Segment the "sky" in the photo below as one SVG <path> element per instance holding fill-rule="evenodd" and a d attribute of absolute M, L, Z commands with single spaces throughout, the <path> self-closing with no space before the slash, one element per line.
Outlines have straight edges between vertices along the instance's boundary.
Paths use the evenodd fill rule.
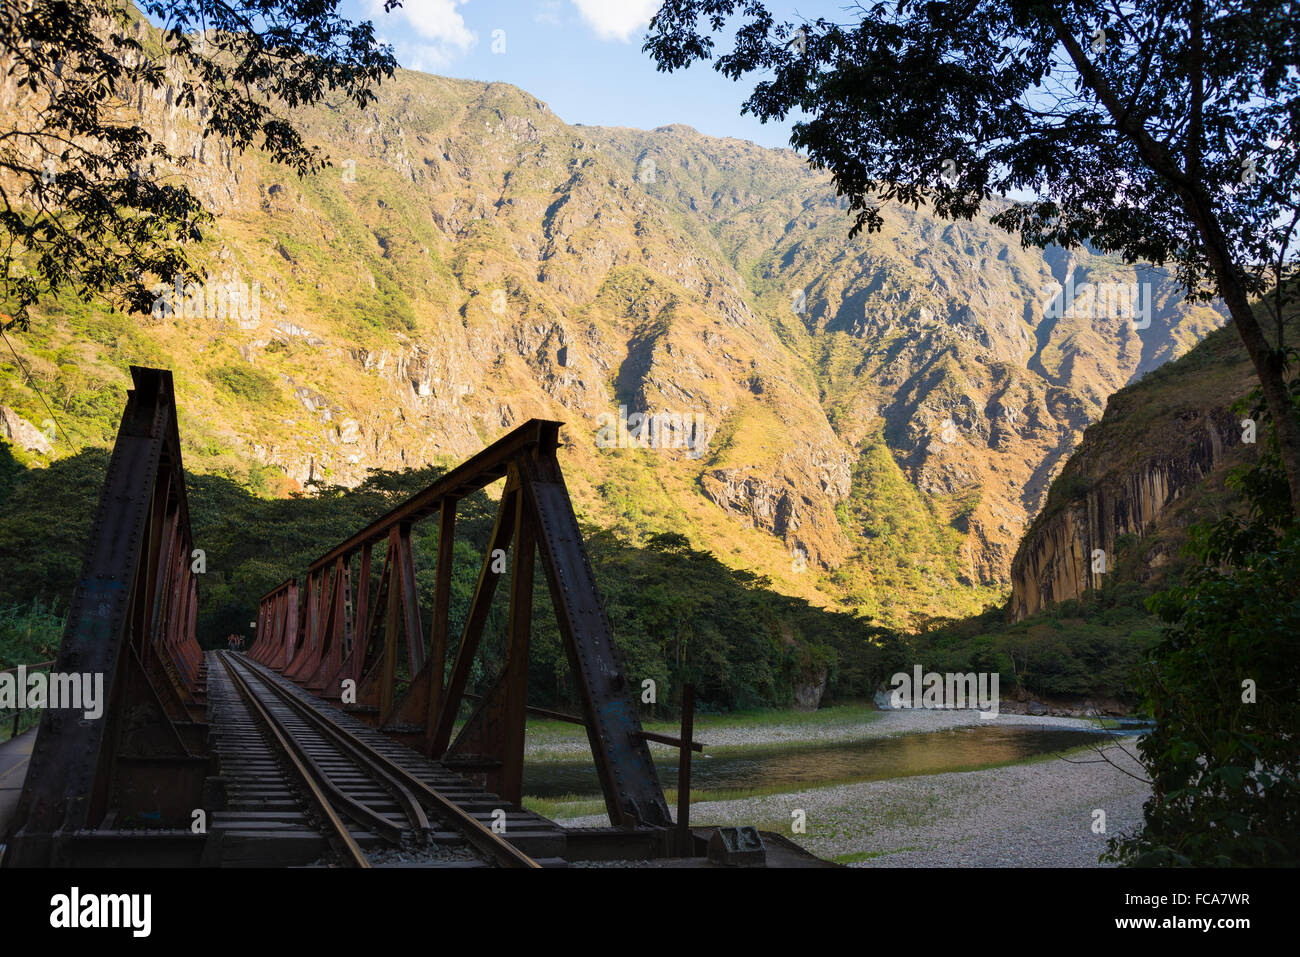
<path fill-rule="evenodd" d="M 703 63 L 673 74 L 659 73 L 641 46 L 650 19 L 660 0 L 406 0 L 402 9 L 385 14 L 382 0 L 343 0 L 342 13 L 350 19 L 371 19 L 381 40 L 393 45 L 403 67 L 451 77 L 512 83 L 547 103 L 555 114 L 568 123 L 627 126 L 648 129 L 680 122 L 710 135 L 740 137 L 768 147 L 789 147 L 789 123 L 763 123 L 739 112 L 754 82 L 732 82 Z M 768 5 L 778 20 L 837 14 L 842 3 L 819 2 L 794 7 L 779 0 Z"/>

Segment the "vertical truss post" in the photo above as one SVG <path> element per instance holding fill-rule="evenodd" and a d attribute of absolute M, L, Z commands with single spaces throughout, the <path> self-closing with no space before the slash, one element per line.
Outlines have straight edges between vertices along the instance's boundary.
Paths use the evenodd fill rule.
<path fill-rule="evenodd" d="M 504 675 L 504 724 L 501 754 L 500 796 L 516 806 L 521 805 L 522 796 L 529 653 L 531 625 L 535 552 L 535 537 L 533 520 L 526 510 L 526 499 L 520 494 L 517 504 L 516 533 L 513 545 L 507 652 Z"/>
<path fill-rule="evenodd" d="M 426 733 L 424 750 L 428 753 L 432 751 L 439 713 L 443 702 L 449 625 L 450 595 L 454 554 L 454 537 L 457 500 L 449 495 L 441 501 L 439 509 L 439 523 L 436 566 L 435 601 L 432 615 L 430 649 L 430 687 L 425 721 Z"/>
<path fill-rule="evenodd" d="M 343 589 L 342 626 L 340 631 L 339 664 L 350 650 L 354 640 L 355 614 L 355 603 L 352 579 L 352 563 L 350 556 L 343 560 L 343 575 L 344 585 Z"/>
<path fill-rule="evenodd" d="M 423 631 L 421 621 L 413 558 L 410 523 L 403 523 L 399 528 L 399 551 L 403 616 L 410 673 L 413 679 L 424 665 L 425 655 Z"/>
<path fill-rule="evenodd" d="M 4 867 L 59 865 L 73 861 L 79 832 L 100 828 L 111 812 L 119 823 L 151 822 L 154 827 L 188 827 L 191 809 L 203 806 L 203 783 L 207 773 L 206 726 L 191 720 L 190 708 L 201 703 L 200 654 L 193 632 L 196 583 L 188 558 L 192 547 L 172 380 L 167 371 L 131 367 L 133 384 L 116 438 L 53 673 L 103 677 L 103 715 L 93 719 L 74 706 L 44 709 L 15 819 L 20 822 L 3 859 Z"/>
<path fill-rule="evenodd" d="M 398 569 L 402 562 L 400 530 L 395 526 L 389 534 L 387 560 L 385 572 L 388 578 L 387 606 L 384 618 L 384 643 L 380 660 L 379 693 L 380 725 L 386 722 L 392 713 L 395 687 L 398 635 L 402 610 L 402 574 Z"/>
<path fill-rule="evenodd" d="M 341 666 L 341 650 L 346 626 L 345 622 L 349 584 L 346 563 L 341 556 L 335 563 L 333 583 L 322 633 L 322 642 L 317 653 L 317 665 L 307 673 L 304 684 L 310 691 L 323 692 L 333 681 Z"/>
<path fill-rule="evenodd" d="M 284 596 L 283 641 L 283 652 L 277 665 L 277 670 L 282 671 L 286 669 L 301 638 L 300 594 L 298 585 L 291 579 Z"/>
<path fill-rule="evenodd" d="M 519 464 L 524 494 L 537 521 L 538 544 L 572 673 L 580 694 L 589 740 L 611 821 L 618 824 L 669 826 L 671 819 L 648 746 L 642 737 L 637 703 L 621 660 L 555 454 L 558 426 L 539 447 L 536 458 L 521 457 Z"/>
<path fill-rule="evenodd" d="M 687 683 L 683 686 L 680 740 L 678 766 L 678 791 L 677 816 L 678 853 L 683 856 L 693 856 L 694 844 L 689 825 L 690 807 L 691 771 L 695 689 L 693 683 Z"/>
<path fill-rule="evenodd" d="M 469 676 L 500 576 L 494 569 L 494 551 L 509 549 L 517 516 L 518 487 L 508 479 L 501 501 L 495 526 L 487 548 L 455 658 L 451 676 L 448 680 L 433 740 L 432 754 L 436 759 L 448 750 L 459 705 L 464 695 Z"/>
<path fill-rule="evenodd" d="M 362 548 L 358 585 L 356 619 L 354 626 L 353 637 L 347 665 L 342 676 L 350 678 L 359 685 L 362 676 L 362 670 L 369 643 L 371 620 L 370 589 L 372 566 L 372 546 L 368 543 Z"/>

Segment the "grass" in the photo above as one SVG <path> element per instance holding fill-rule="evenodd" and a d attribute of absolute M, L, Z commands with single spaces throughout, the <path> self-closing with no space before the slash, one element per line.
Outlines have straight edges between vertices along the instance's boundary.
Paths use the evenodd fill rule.
<path fill-rule="evenodd" d="M 17 726 L 17 733 L 20 735 L 39 724 L 43 709 L 28 709 L 17 712 L 18 721 Z M 0 744 L 8 741 L 17 736 L 14 732 L 15 727 L 14 720 L 15 712 L 9 711 L 0 712 Z"/>
<path fill-rule="evenodd" d="M 66 612 L 60 611 L 57 605 L 46 605 L 34 600 L 30 605 L 0 606 L 0 668 L 8 668 L 20 665 L 32 665 L 56 658 L 66 620 Z M 37 725 L 40 719 L 41 709 L 25 709 L 16 712 L 7 708 L 0 710 L 0 743 L 14 736 L 16 714 L 18 718 L 17 731 L 21 733 Z"/>
<path fill-rule="evenodd" d="M 569 795 L 556 798 L 546 798 L 524 795 L 522 802 L 524 808 L 551 820 L 583 817 L 605 813 L 605 805 L 603 799 L 595 799 L 573 795 Z"/>
<path fill-rule="evenodd" d="M 750 744 L 709 745 L 709 732 L 748 731 L 779 727 L 807 730 L 809 734 L 807 738 L 782 743 L 795 745 L 800 740 L 810 743 L 817 739 L 813 733 L 839 727 L 869 724 L 884 716 L 870 702 L 845 702 L 810 712 L 774 709 L 730 712 L 725 714 L 695 714 L 693 739 L 703 741 L 710 755 L 734 754 L 739 752 L 770 748 L 774 742 L 758 742 Z M 539 750 L 528 755 L 528 761 L 570 761 L 574 755 L 558 751 L 547 751 L 548 748 L 561 748 L 567 745 L 580 745 L 585 749 L 587 742 L 585 730 L 574 724 L 553 720 L 530 718 L 527 729 L 529 744 Z M 680 733 L 680 721 L 671 719 L 642 719 L 644 730 L 673 735 Z M 671 753 L 665 745 L 663 754 Z"/>

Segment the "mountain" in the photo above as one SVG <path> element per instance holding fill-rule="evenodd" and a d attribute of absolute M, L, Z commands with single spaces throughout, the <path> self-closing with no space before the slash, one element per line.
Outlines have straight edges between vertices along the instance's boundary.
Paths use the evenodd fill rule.
<path fill-rule="evenodd" d="M 1079 447 L 1068 460 L 1052 486 L 1045 505 L 1027 531 L 1012 562 L 1012 594 L 1007 613 L 1014 620 L 1021 620 L 1059 603 L 1082 598 L 1106 585 L 1136 586 L 1144 594 L 1178 578 L 1185 564 L 1182 552 L 1191 525 L 1214 520 L 1241 507 L 1238 494 L 1224 483 L 1234 468 L 1254 463 L 1263 437 L 1245 401 L 1259 380 L 1234 328 L 1216 330 L 1184 356 L 1157 369 L 1111 396 L 1101 419 L 1086 430 Z M 1275 328 L 1261 308 L 1261 326 Z M 1295 314 L 1286 320 L 1294 337 Z"/>
<path fill-rule="evenodd" d="M 517 87 L 398 72 L 367 111 L 326 105 L 301 114 L 301 123 L 336 166 L 301 180 L 254 154 L 239 155 L 198 135 L 206 105 L 178 106 L 174 87 L 132 100 L 155 133 L 192 160 L 183 174 L 218 218 L 201 246 L 207 274 L 160 283 L 155 315 L 141 319 L 66 300 L 48 303 L 29 333 L 12 338 L 35 378 L 30 384 L 11 359 L 0 364 L 0 400 L 14 435 L 46 419 L 43 394 L 68 430 L 47 454 L 27 440 L 18 454 L 29 464 L 112 439 L 133 362 L 174 370 L 188 469 L 230 477 L 261 494 L 280 495 L 318 482 L 356 486 L 369 471 L 464 458 L 529 416 L 565 420 L 564 465 L 577 507 L 589 521 L 639 535 L 676 531 L 729 566 L 768 575 L 779 590 L 893 625 L 974 610 L 1006 594 L 1015 546 L 1060 467 L 1113 392 L 1181 353 L 1225 321 L 1220 309 L 1183 302 L 1165 273 L 1086 252 L 1027 249 L 983 219 L 947 224 L 922 210 L 886 205 L 883 232 L 848 238 L 849 218 L 827 179 L 794 154 L 672 126 L 652 131 L 571 126 Z M 1150 304 L 1137 323 L 1112 293 L 1138 282 Z M 30 108 L 20 91 L 0 81 L 0 116 Z M 1081 295 L 1060 309 L 1062 285 Z"/>

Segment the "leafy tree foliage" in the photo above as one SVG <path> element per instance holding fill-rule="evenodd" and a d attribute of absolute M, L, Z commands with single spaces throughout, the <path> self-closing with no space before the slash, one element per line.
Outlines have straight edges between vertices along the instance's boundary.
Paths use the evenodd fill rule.
<path fill-rule="evenodd" d="M 0 667 L 27 665 L 53 660 L 57 655 L 67 615 L 57 604 L 46 604 L 37 598 L 24 605 L 0 606 Z"/>
<path fill-rule="evenodd" d="M 68 289 L 84 299 L 101 295 L 124 309 L 146 313 L 153 307 L 152 276 L 167 281 L 191 269 L 185 246 L 199 238 L 208 216 L 184 179 L 189 157 L 174 154 L 132 107 L 158 94 L 201 115 L 201 134 L 241 151 L 255 146 L 301 175 L 321 168 L 327 160 L 305 142 L 292 113 L 335 92 L 363 108 L 374 99 L 374 86 L 395 71 L 392 49 L 376 43 L 371 22 L 353 23 L 338 16 L 339 0 L 143 0 L 133 7 L 124 0 L 11 0 L 0 5 L 0 77 L 16 87 L 17 102 L 4 104 L 7 124 L 0 132 L 0 289 L 14 314 L 6 325 L 26 326 L 30 308 L 43 294 Z M 160 34 L 146 28 L 142 14 L 161 27 Z M 385 11 L 401 3 L 386 0 Z"/>
<path fill-rule="evenodd" d="M 1300 751 L 1295 738 L 1300 725 L 1300 658 L 1296 648 L 1300 627 L 1300 527 L 1295 523 L 1275 439 L 1271 441 L 1256 465 L 1239 471 L 1232 481 L 1250 504 L 1249 511 L 1198 529 L 1191 547 L 1201 562 L 1185 587 L 1173 588 L 1151 599 L 1151 606 L 1169 625 L 1141 676 L 1142 689 L 1156 726 L 1137 746 L 1153 783 L 1153 796 L 1145 806 L 1145 825 L 1139 833 L 1110 841 L 1108 855 L 1113 860 L 1142 865 L 1185 866 L 1271 866 L 1300 864 Z M 1255 415 L 1266 418 L 1268 410 L 1257 407 Z M 1300 389 L 1295 389 L 1292 402 L 1300 402 Z"/>
<path fill-rule="evenodd" d="M 1113 699 L 1131 706 L 1140 703 L 1133 692 L 1137 670 L 1146 652 L 1159 639 L 1159 622 L 1142 607 L 1146 596 L 1140 586 L 1131 583 L 1124 586 L 1104 588 L 1081 599 L 1063 602 L 1017 623 L 1008 623 L 1003 607 L 991 607 L 982 614 L 957 621 L 939 621 L 910 639 L 913 660 L 936 672 L 998 672 L 1004 696 L 1018 687 L 1028 694 L 1071 699 Z"/>
<path fill-rule="evenodd" d="M 26 605 L 0 606 L 0 669 L 20 665 L 32 665 L 54 660 L 57 655 L 66 621 L 66 614 L 56 605 L 48 605 L 36 598 Z M 40 712 L 35 709 L 0 709 L 0 742 L 5 740 L 38 724 Z"/>
<path fill-rule="evenodd" d="M 1091 245 L 1127 258 L 1174 265 L 1191 299 L 1222 298 L 1248 350 L 1276 426 L 1292 503 L 1300 507 L 1300 425 L 1289 412 L 1283 343 L 1268 341 L 1248 302 L 1296 273 L 1300 151 L 1294 125 L 1300 110 L 1300 5 L 1272 0 L 896 0 L 853 6 L 853 22 L 778 23 L 759 0 L 666 0 L 653 20 L 645 47 L 662 70 L 672 71 L 715 55 L 715 37 L 734 27 L 731 48 L 717 58 L 715 68 L 733 79 L 761 75 L 743 108 L 764 120 L 796 115 L 791 142 L 817 167 L 829 169 L 853 211 L 855 231 L 880 229 L 879 198 L 915 205 L 931 202 L 940 216 L 969 218 L 992 199 L 998 209 L 992 221 L 1020 233 L 1025 244 Z M 1003 195 L 1035 197 L 1002 204 Z"/>
<path fill-rule="evenodd" d="M 902 650 L 894 634 L 771 591 L 767 579 L 728 568 L 678 534 L 655 534 L 639 547 L 613 533 L 585 527 L 583 533 L 626 668 L 638 688 L 645 677 L 656 681 L 658 708 L 674 708 L 684 681 L 695 681 L 702 709 L 724 710 L 789 706 L 796 683 L 826 678 L 830 697 L 865 697 L 902 663 Z M 199 639 L 208 647 L 219 647 L 229 633 L 248 634 L 259 597 L 292 575 L 300 577 L 315 558 L 441 475 L 444 469 L 432 466 L 401 472 L 374 471 L 357 489 L 325 487 L 285 499 L 262 498 L 230 479 L 215 475 L 189 476 L 187 497 L 196 546 L 205 549 L 207 572 L 200 580 Z M 13 630 L 25 627 L 33 600 L 62 607 L 71 599 L 104 474 L 103 453 L 90 450 L 40 469 L 18 471 L 0 510 L 0 610 L 9 604 Z M 530 703 L 573 707 L 576 697 L 550 597 L 539 563 L 535 588 L 530 666 Z M 450 620 L 453 637 L 465 621 L 498 506 L 481 491 L 458 502 Z M 471 691 L 484 692 L 504 662 L 509 570 L 501 580 L 472 677 Z M 426 623 L 433 607 L 437 523 L 425 522 L 413 530 L 418 592 Z M 37 646 L 13 650 L 20 661 L 36 660 Z"/>

